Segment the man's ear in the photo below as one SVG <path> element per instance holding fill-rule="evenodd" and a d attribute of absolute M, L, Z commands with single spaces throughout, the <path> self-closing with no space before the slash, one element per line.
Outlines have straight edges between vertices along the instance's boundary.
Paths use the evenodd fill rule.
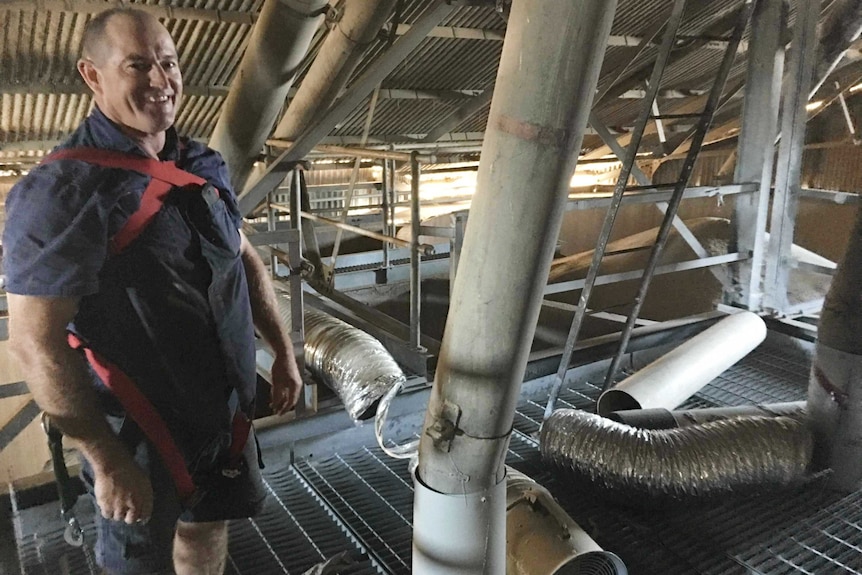
<path fill-rule="evenodd" d="M 92 61 L 83 58 L 77 61 L 77 68 L 80 75 L 91 90 L 95 93 L 100 93 L 100 76 L 98 71 Z"/>

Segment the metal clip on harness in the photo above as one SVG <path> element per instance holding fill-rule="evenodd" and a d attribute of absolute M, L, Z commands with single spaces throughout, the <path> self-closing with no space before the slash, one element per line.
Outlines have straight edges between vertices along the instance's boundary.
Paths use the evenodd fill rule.
<path fill-rule="evenodd" d="M 52 425 L 49 416 L 43 411 L 41 417 L 41 427 L 48 437 L 48 441 L 61 509 L 61 517 L 65 525 L 64 540 L 70 545 L 76 547 L 82 547 L 84 543 L 84 533 L 78 521 L 73 512 L 78 497 L 73 488 L 71 482 L 65 462 L 62 444 L 62 433 L 57 427 Z"/>

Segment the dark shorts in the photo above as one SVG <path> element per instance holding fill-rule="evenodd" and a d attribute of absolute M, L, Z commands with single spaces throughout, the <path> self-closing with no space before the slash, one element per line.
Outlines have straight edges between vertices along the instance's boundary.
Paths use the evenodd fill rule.
<path fill-rule="evenodd" d="M 135 448 L 135 461 L 149 474 L 154 494 L 153 514 L 146 524 L 129 524 L 104 518 L 97 510 L 96 516 L 97 538 L 95 549 L 98 565 L 112 574 L 133 575 L 164 573 L 173 573 L 172 544 L 177 521 L 194 522 L 220 521 L 250 517 L 261 511 L 266 494 L 259 468 L 256 443 L 251 430 L 243 455 L 245 462 L 242 474 L 231 478 L 216 472 L 207 482 L 201 499 L 190 509 L 184 509 L 180 504 L 173 481 L 150 442 L 144 439 Z M 93 494 L 92 469 L 84 459 L 82 469 L 82 478 L 90 494 Z M 116 431 L 123 420 L 118 418 L 109 418 Z"/>

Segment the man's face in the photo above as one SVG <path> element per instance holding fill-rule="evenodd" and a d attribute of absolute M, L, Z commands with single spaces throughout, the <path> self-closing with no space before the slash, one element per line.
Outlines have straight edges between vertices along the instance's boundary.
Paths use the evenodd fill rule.
<path fill-rule="evenodd" d="M 139 20 L 126 16 L 116 16 L 107 21 L 104 41 L 92 59 L 84 59 L 79 64 L 79 69 L 93 92 L 97 104 L 104 114 L 131 135 L 139 138 L 157 135 L 163 132 L 174 123 L 182 94 L 182 79 L 175 45 L 167 30 L 154 18 Z"/>

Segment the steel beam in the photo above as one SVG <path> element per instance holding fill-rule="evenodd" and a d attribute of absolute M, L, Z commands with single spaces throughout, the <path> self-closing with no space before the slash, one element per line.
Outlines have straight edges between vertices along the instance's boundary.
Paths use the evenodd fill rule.
<path fill-rule="evenodd" d="M 608 147 L 609 146 L 620 161 L 626 163 L 627 152 L 610 133 L 604 125 L 594 113 L 590 113 L 590 123 Z M 673 224 L 674 227 L 683 239 L 692 249 L 698 257 L 706 257 L 707 253 L 705 249 L 687 227 L 680 217 L 674 215 Z M 640 186 L 647 186 L 652 185 L 652 181 L 640 168 L 635 161 L 631 168 L 631 174 Z M 656 206 L 662 213 L 666 212 L 668 206 L 667 202 L 657 202 Z"/>
<path fill-rule="evenodd" d="M 784 60 L 784 46 L 782 40 L 783 0 L 759 0 L 752 15 L 751 44 L 748 59 L 742 115 L 742 129 L 740 133 L 734 182 L 758 182 L 759 193 L 742 196 L 734 202 L 737 251 L 752 253 L 752 258 L 735 266 L 737 290 L 726 294 L 730 302 L 752 310 L 759 310 L 762 299 L 762 269 L 765 253 L 764 240 L 774 161 L 774 144 L 778 128 L 778 115 Z"/>
<path fill-rule="evenodd" d="M 429 143 L 438 141 L 441 137 L 455 129 L 459 125 L 490 104 L 493 95 L 494 87 L 492 82 L 480 95 L 473 98 L 455 110 L 436 126 L 429 131 L 420 141 L 424 143 Z"/>
<path fill-rule="evenodd" d="M 504 30 L 485 29 L 464 27 L 444 26 L 437 26 L 429 33 L 429 37 L 456 39 L 483 40 L 502 42 L 504 38 Z M 643 37 L 631 35 L 610 35 L 606 46 L 616 47 L 639 48 L 643 43 Z M 704 40 L 704 48 L 718 50 L 726 50 L 727 40 Z M 407 24 L 399 24 L 396 29 L 396 35 L 402 35 L 408 32 L 411 26 Z M 741 43 L 739 49 L 740 53 L 746 49 L 746 43 Z M 655 44 L 647 42 L 646 46 L 655 48 Z"/>
<path fill-rule="evenodd" d="M 425 39 L 427 32 L 456 8 L 442 0 L 435 0 L 409 32 L 400 38 L 378 59 L 374 65 L 352 84 L 335 104 L 315 123 L 298 138 L 293 145 L 272 162 L 262 176 L 242 193 L 239 198 L 240 209 L 243 214 L 248 214 L 265 198 L 266 194 L 277 186 L 289 170 L 291 164 L 302 159 L 341 121 L 361 103 L 375 88 L 390 73 Z"/>
<path fill-rule="evenodd" d="M 148 12 L 158 18 L 173 20 L 191 20 L 250 25 L 254 24 L 257 17 L 257 13 L 244 11 L 173 7 L 162 5 L 135 3 L 134 8 Z M 122 0 L 76 0 L 72 2 L 68 0 L 4 0 L 0 5 L 0 12 L 7 11 L 61 12 L 79 14 L 94 14 L 110 8 L 128 6 L 130 2 Z"/>
<path fill-rule="evenodd" d="M 730 263 L 739 262 L 748 259 L 748 254 L 732 253 L 723 255 L 702 258 L 657 266 L 653 275 L 662 275 L 677 272 L 710 267 Z M 640 279 L 645 270 L 634 270 L 632 271 L 596 276 L 595 285 L 605 285 L 624 281 Z M 550 295 L 574 290 L 583 289 L 586 279 L 580 279 L 565 282 L 550 284 L 544 289 L 544 295 Z"/>
<path fill-rule="evenodd" d="M 796 0 L 796 19 L 788 69 L 790 91 L 785 93 L 782 104 L 781 140 L 779 146 L 770 230 L 770 240 L 764 282 L 763 307 L 781 313 L 788 306 L 787 289 L 791 246 L 793 242 L 801 176 L 803 148 L 807 117 L 806 107 L 814 68 L 817 43 L 816 28 L 819 15 L 819 3 L 806 0 Z"/>

